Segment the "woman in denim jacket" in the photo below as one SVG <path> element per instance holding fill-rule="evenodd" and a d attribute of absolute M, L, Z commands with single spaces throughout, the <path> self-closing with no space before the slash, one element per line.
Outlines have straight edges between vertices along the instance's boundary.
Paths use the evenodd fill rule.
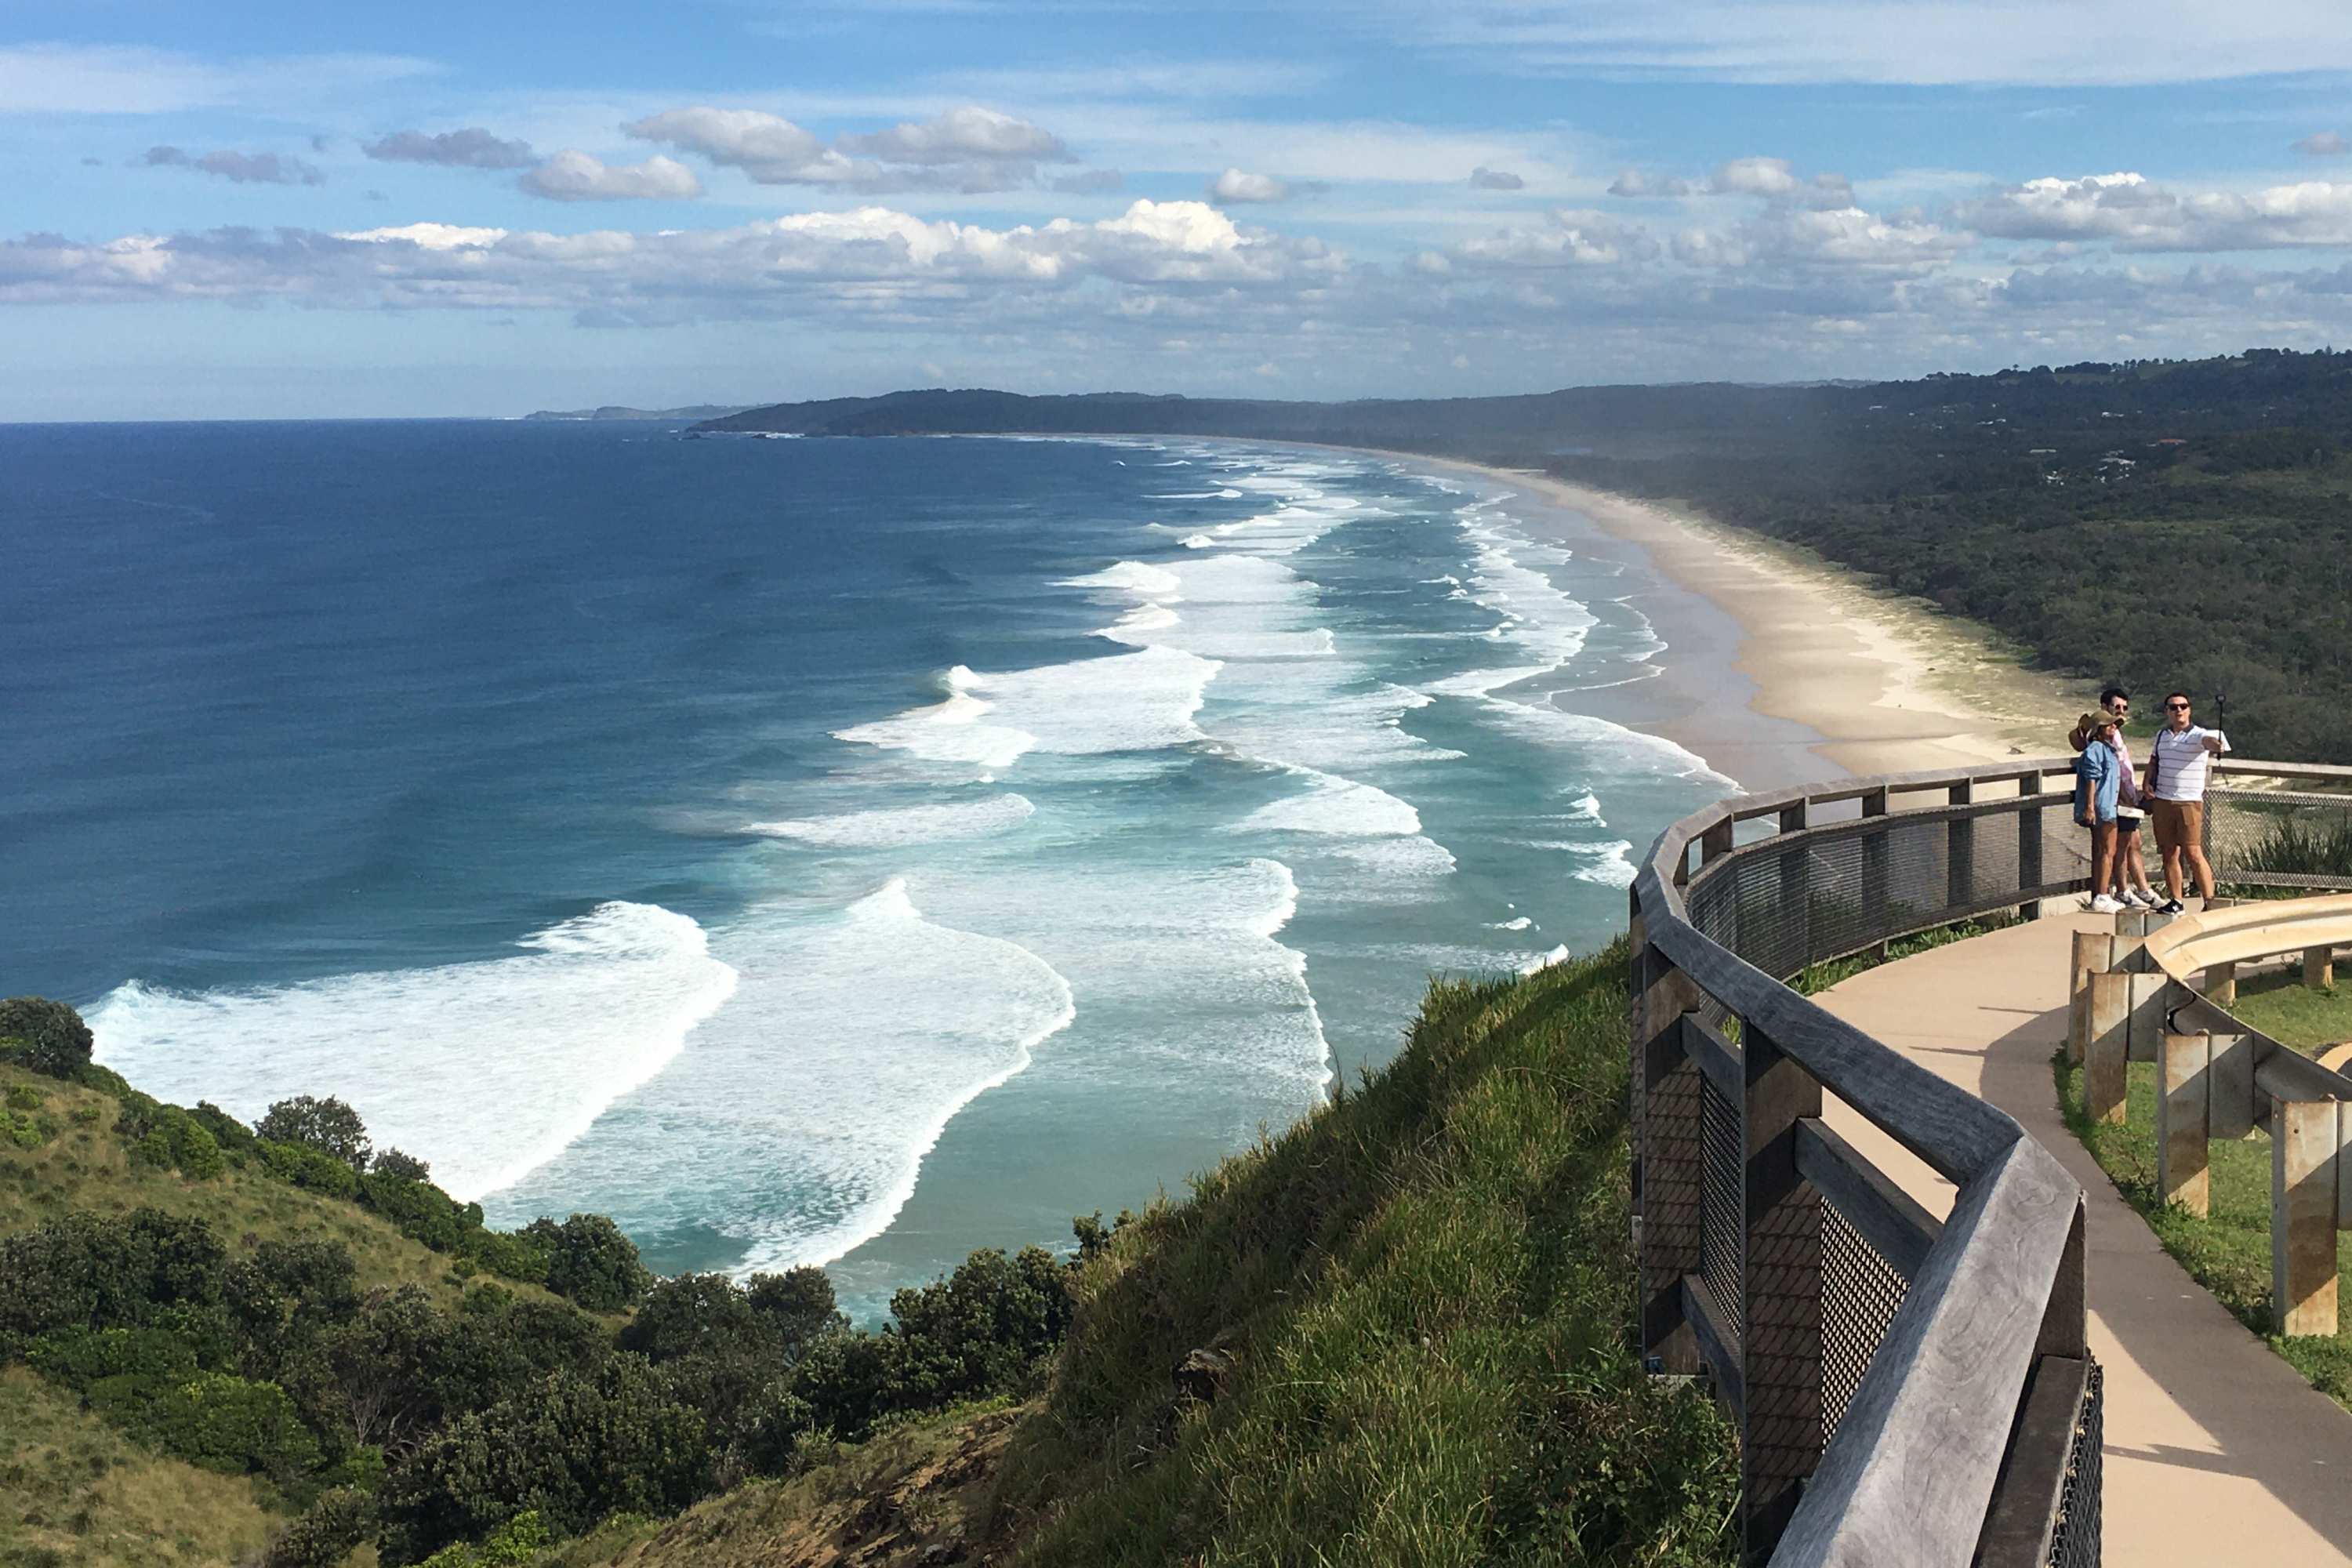
<path fill-rule="evenodd" d="M 2113 743 L 2119 725 L 2113 715 L 2104 712 L 2084 713 L 2074 733 L 2082 738 L 2081 751 L 2075 763 L 2074 820 L 2091 830 L 2093 847 L 2090 910 L 2103 913 L 2119 912 L 2125 907 L 2106 891 L 2114 872 L 2117 840 L 2117 805 L 2124 773 L 2120 757 Z"/>

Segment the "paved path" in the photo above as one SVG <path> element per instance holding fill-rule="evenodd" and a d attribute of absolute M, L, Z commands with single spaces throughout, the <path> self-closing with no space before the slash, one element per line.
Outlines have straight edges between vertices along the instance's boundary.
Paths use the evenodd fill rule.
<path fill-rule="evenodd" d="M 2352 1415 L 2311 1387 L 2169 1259 L 2059 1117 L 2049 1059 L 2064 1035 L 2069 932 L 2095 928 L 2084 918 L 2042 920 L 1878 967 L 1826 992 L 1819 1000 L 1841 1016 L 2011 1114 L 2068 1168 L 2085 1189 L 2090 1348 L 2105 1371 L 2104 1560 L 2113 1566 L 2245 1564 L 2272 1568 L 2352 1563 Z M 1948 1212 L 1952 1190 L 1909 1154 L 1836 1105 L 1831 1122 L 1937 1214 Z"/>

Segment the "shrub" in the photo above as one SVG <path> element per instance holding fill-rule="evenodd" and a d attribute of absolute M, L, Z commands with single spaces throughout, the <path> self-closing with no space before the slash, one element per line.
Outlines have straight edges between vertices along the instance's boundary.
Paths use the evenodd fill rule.
<path fill-rule="evenodd" d="M 351 1106 L 331 1096 L 321 1098 L 303 1095 L 275 1102 L 255 1126 L 256 1136 L 267 1141 L 302 1145 L 338 1160 L 354 1172 L 366 1169 L 371 1146 L 362 1119 Z"/>
<path fill-rule="evenodd" d="M 273 1541 L 262 1557 L 262 1568 L 334 1568 L 373 1532 L 375 1519 L 374 1499 L 366 1491 L 353 1487 L 337 1487 L 322 1492 L 307 1512 Z"/>
<path fill-rule="evenodd" d="M 300 1143 L 263 1140 L 257 1145 L 263 1167 L 272 1175 L 298 1187 L 344 1198 L 357 1198 L 362 1179 L 350 1164 L 323 1152 Z"/>
<path fill-rule="evenodd" d="M 547 1288 L 592 1310 L 616 1311 L 635 1302 L 651 1283 L 652 1276 L 643 1266 L 635 1245 L 610 1217 L 599 1215 L 573 1214 L 560 1225 L 542 1216 L 525 1228 L 523 1237 L 542 1247 L 547 1259 L 544 1279 Z"/>
<path fill-rule="evenodd" d="M 377 1151 L 369 1166 L 372 1173 L 414 1183 L 422 1183 L 429 1178 L 429 1163 L 408 1154 L 395 1148 Z"/>
<path fill-rule="evenodd" d="M 127 1376 L 158 1378 L 185 1377 L 199 1370 L 194 1350 L 179 1335 L 166 1329 L 76 1329 L 54 1331 L 37 1337 L 28 1345 L 25 1360 L 37 1372 L 79 1392 L 102 1380 Z"/>
<path fill-rule="evenodd" d="M 19 996 L 0 1000 L 0 1041 L 13 1042 L 16 1058 L 31 1069 L 59 1079 L 70 1079 L 89 1064 L 94 1043 L 91 1032 L 77 1012 L 67 1004 L 39 997 Z"/>
<path fill-rule="evenodd" d="M 640 1357 L 624 1354 L 611 1358 L 593 1376 L 560 1373 L 519 1397 L 446 1425 L 388 1477 L 381 1501 L 383 1563 L 415 1563 L 450 1544 L 485 1534 L 530 1507 L 556 1534 L 576 1534 L 614 1510 L 673 1513 L 706 1490 L 711 1468 L 702 1415 L 672 1401 L 662 1374 Z"/>
<path fill-rule="evenodd" d="M 6 1109 L 13 1110 L 37 1110 L 44 1104 L 44 1098 L 38 1090 L 29 1084 L 16 1084 L 9 1087 L 5 1099 Z"/>
<path fill-rule="evenodd" d="M 202 1373 L 184 1380 L 131 1378 L 107 1380 L 93 1385 L 89 1394 L 94 1409 L 115 1401 L 115 1388 L 128 1395 L 131 1407 L 108 1411 L 120 1422 L 167 1451 L 197 1466 L 226 1474 L 261 1473 L 284 1485 L 318 1463 L 318 1445 L 283 1389 L 272 1382 L 253 1382 L 224 1373 Z"/>
<path fill-rule="evenodd" d="M 42 1147 L 53 1134 L 53 1127 L 47 1118 L 32 1112 L 0 1109 L 0 1142 L 28 1150 Z"/>
<path fill-rule="evenodd" d="M 537 1510 L 524 1510 L 474 1546 L 457 1544 L 443 1549 L 425 1560 L 423 1568 L 503 1568 L 531 1563 L 551 1539 Z"/>
<path fill-rule="evenodd" d="M 119 1218 L 78 1213 L 32 1232 L 0 1237 L 0 1332 L 33 1336 L 58 1329 L 142 1326 L 161 1320 L 175 1306 L 213 1307 L 221 1301 L 225 1253 L 205 1224 L 143 1208 Z"/>

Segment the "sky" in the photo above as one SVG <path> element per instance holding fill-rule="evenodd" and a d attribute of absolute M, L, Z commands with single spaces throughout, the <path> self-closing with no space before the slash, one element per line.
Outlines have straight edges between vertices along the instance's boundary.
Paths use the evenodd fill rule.
<path fill-rule="evenodd" d="M 1316 398 L 1509 393 L 1612 382 L 1790 381 L 2352 343 L 2352 31 L 2339 0 L 1302 0 L 1173 6 L 1123 0 L 670 0 L 663 5 L 10 0 L 0 24 L 0 420 L 516 415 L 540 407 L 755 403 L 940 385 Z"/>

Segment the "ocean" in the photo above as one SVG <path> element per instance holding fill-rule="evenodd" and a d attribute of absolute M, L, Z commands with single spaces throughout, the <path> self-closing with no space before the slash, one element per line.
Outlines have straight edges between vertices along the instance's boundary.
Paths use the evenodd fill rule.
<path fill-rule="evenodd" d="M 662 425 L 446 422 L 0 426 L 0 621 L 11 634 L 0 681 L 12 762 L 0 779 L 0 993 L 59 995 L 90 1017 L 100 1059 L 155 1095 L 252 1116 L 289 1093 L 335 1094 L 499 1225 L 583 1210 L 614 1215 L 661 1271 L 828 1265 L 852 1310 L 869 1312 L 980 1247 L 1067 1243 L 1072 1215 L 1141 1205 L 1393 1054 L 1431 976 L 1502 973 L 1602 944 L 1622 927 L 1634 848 L 1727 785 L 1687 751 L 1577 708 L 1624 714 L 1671 655 L 1642 605 L 1655 583 L 1637 555 L 1501 484 L 1369 453 L 1191 440 L 688 438 Z"/>

